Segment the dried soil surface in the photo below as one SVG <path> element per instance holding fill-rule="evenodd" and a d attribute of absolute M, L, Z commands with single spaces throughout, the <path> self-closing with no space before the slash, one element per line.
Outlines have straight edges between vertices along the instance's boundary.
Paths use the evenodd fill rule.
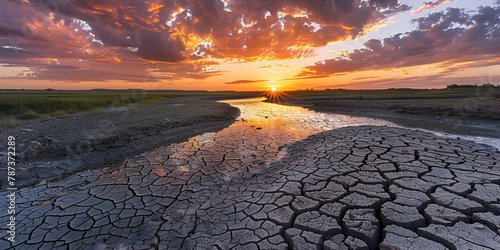
<path fill-rule="evenodd" d="M 125 156 L 133 152 L 147 149 L 159 144 L 182 140 L 201 133 L 224 128 L 233 122 L 239 113 L 238 109 L 224 103 L 210 102 L 206 100 L 197 98 L 183 98 L 138 105 L 122 106 L 95 111 L 61 116 L 44 119 L 26 120 L 16 127 L 0 129 L 0 138 L 6 138 L 13 135 L 16 139 L 17 165 L 17 186 L 25 186 L 38 183 L 43 180 L 66 175 L 87 169 L 91 169 L 104 162 Z M 2 143 L 0 147 L 0 155 L 4 164 L 7 152 L 7 143 Z M 6 180 L 2 179 L 0 183 L 4 187 Z M 0 120 L 0 123 L 6 123 L 6 120 Z"/>
<path fill-rule="evenodd" d="M 500 160 L 500 152 L 494 148 L 464 140 L 441 138 L 428 133 L 398 128 L 371 126 L 341 128 L 316 134 L 287 147 L 287 155 L 269 166 L 249 166 L 260 171 L 248 173 L 248 167 L 237 167 L 238 159 L 233 151 L 227 151 L 228 142 L 210 142 L 210 150 L 196 151 L 199 141 L 184 142 L 182 148 L 162 147 L 115 163 L 108 167 L 79 173 L 60 181 L 42 183 L 33 188 L 24 188 L 19 191 L 17 200 L 20 212 L 16 215 L 19 234 L 14 247 L 21 249 L 82 249 L 87 248 L 170 249 L 378 249 L 496 249 L 500 244 Z M 10 246 L 5 239 L 0 245 L 4 249 Z M 0 235 L 4 240 L 7 231 L 1 230 Z M 7 209 L 4 202 L 0 208 Z"/>

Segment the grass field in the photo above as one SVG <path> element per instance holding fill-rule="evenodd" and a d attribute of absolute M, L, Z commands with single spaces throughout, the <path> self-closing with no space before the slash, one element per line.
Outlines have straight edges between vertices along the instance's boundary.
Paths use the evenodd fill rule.
<path fill-rule="evenodd" d="M 242 97 L 240 98 L 259 96 L 259 92 L 246 92 L 218 91 L 214 92 L 202 91 L 160 90 L 90 90 L 86 91 L 42 90 L 0 90 L 0 119 L 6 118 L 19 120 L 41 118 L 53 115 L 61 115 L 86 111 L 95 110 L 108 107 L 113 107 L 133 104 L 150 103 L 174 98 L 191 97 L 225 97 L 229 98 Z M 486 93 L 498 92 L 500 88 L 496 87 L 483 87 L 479 86 L 472 88 L 434 89 L 395 89 L 373 90 L 349 90 L 341 89 L 317 91 L 312 90 L 304 91 L 288 91 L 283 94 L 289 96 L 342 96 L 351 97 L 366 96 L 424 96 L 468 94 L 482 95 Z"/>
<path fill-rule="evenodd" d="M 205 97 L 216 96 L 229 97 L 239 96 L 243 97 L 248 96 L 255 96 L 259 93 L 251 92 L 219 92 L 197 91 L 179 91 L 171 90 L 155 91 L 133 90 L 102 90 L 80 91 L 64 91 L 54 90 L 50 91 L 44 90 L 37 91 L 7 90 L 0 90 L 0 118 L 13 117 L 20 120 L 37 118 L 44 115 L 56 115 L 95 110 L 108 107 L 120 106 L 138 103 L 149 103 L 173 98 L 192 97 Z"/>
<path fill-rule="evenodd" d="M 479 86 L 474 88 L 464 88 L 442 89 L 409 89 L 405 88 L 399 89 L 392 89 L 370 90 L 358 90 L 336 89 L 321 91 L 310 90 L 308 91 L 286 91 L 285 94 L 291 96 L 353 96 L 376 95 L 394 96 L 415 95 L 441 95 L 464 94 L 481 94 L 494 91 L 500 91 L 500 87 L 483 87 Z"/>

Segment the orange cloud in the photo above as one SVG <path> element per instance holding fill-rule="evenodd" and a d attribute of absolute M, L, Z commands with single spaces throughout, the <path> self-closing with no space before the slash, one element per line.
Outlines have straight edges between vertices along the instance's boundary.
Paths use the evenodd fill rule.
<path fill-rule="evenodd" d="M 44 1 L 27 0 L 22 2 L 16 1 L 5 1 L 3 8 L 7 14 L 0 16 L 0 55 L 6 64 L 32 68 L 34 78 L 68 81 L 73 75 L 75 81 L 121 79 L 139 82 L 147 72 L 145 65 L 160 64 L 158 78 L 163 79 L 178 79 L 183 77 L 197 79 L 207 78 L 222 73 L 203 71 L 208 66 L 234 61 L 247 62 L 266 60 L 284 60 L 316 56 L 316 49 L 332 42 L 350 39 L 359 35 L 366 29 L 394 14 L 410 8 L 394 0 L 373 0 L 361 2 L 357 0 L 333 1 L 279 0 L 229 1 L 225 3 L 219 0 L 189 0 L 185 1 L 167 0 L 130 1 L 112 0 L 89 0 L 55 1 L 56 5 L 47 11 Z M 55 66 L 49 58 L 58 60 L 59 68 Z M 113 73 L 106 76 L 104 69 Z M 120 73 L 120 69 L 128 71 Z"/>
<path fill-rule="evenodd" d="M 435 8 L 444 3 L 447 3 L 452 1 L 454 0 L 439 0 L 435 2 L 425 2 L 421 5 L 417 11 L 411 11 L 412 14 L 416 14 L 429 9 Z"/>
<path fill-rule="evenodd" d="M 494 7 L 480 7 L 475 13 L 471 14 L 462 9 L 451 8 L 446 12 L 435 13 L 427 17 L 418 18 L 414 20 L 418 25 L 419 29 L 404 34 L 398 34 L 381 40 L 371 39 L 364 43 L 364 47 L 347 54 L 342 54 L 336 58 L 317 62 L 313 65 L 304 68 L 298 76 L 321 75 L 336 75 L 340 73 L 374 70 L 391 70 L 395 68 L 402 68 L 423 65 L 429 65 L 442 68 L 444 73 L 462 70 L 467 68 L 497 65 L 500 57 L 500 37 L 491 34 L 500 34 L 500 19 L 496 18 L 500 15 L 500 6 Z"/>
<path fill-rule="evenodd" d="M 227 82 L 224 84 L 231 84 L 229 85 L 236 84 L 245 84 L 252 83 L 265 82 L 270 80 L 236 80 L 238 81 Z"/>

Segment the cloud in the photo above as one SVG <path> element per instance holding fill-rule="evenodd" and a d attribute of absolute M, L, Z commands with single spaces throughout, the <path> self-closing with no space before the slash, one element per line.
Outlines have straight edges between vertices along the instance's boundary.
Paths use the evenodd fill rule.
<path fill-rule="evenodd" d="M 1 53 L 7 57 L 9 64 L 32 68 L 36 77 L 53 80 L 67 80 L 70 74 L 49 66 L 56 60 L 60 65 L 73 65 L 78 63 L 80 69 L 74 73 L 76 80 L 99 79 L 106 80 L 105 74 L 101 74 L 102 68 L 117 72 L 121 69 L 143 75 L 146 70 L 129 70 L 157 63 L 165 64 L 162 68 L 171 68 L 164 75 L 171 79 L 185 77 L 197 79 L 209 77 L 222 72 L 205 72 L 206 67 L 226 61 L 250 62 L 265 59 L 289 59 L 315 56 L 317 48 L 332 42 L 354 38 L 363 34 L 366 29 L 399 12 L 410 9 L 407 5 L 400 4 L 398 0 L 371 0 L 367 1 L 351 0 L 340 1 L 328 0 L 301 0 L 293 1 L 241 0 L 224 2 L 220 0 L 188 0 L 184 1 L 170 0 L 137 1 L 127 0 L 102 0 L 98 1 L 74 0 L 40 1 L 36 0 L 4 0 L 0 12 L 0 48 L 18 47 L 19 58 L 12 57 L 10 49 L 2 49 Z M 112 79 L 140 80 L 144 75 L 133 77 L 123 73 L 110 74 Z M 85 76 L 94 72 L 96 77 Z"/>
<path fill-rule="evenodd" d="M 331 76 L 327 75 L 311 75 L 313 76 L 309 76 L 297 77 L 284 79 L 281 81 L 301 80 L 308 79 L 313 79 L 326 78 Z"/>
<path fill-rule="evenodd" d="M 228 85 L 237 84 L 245 84 L 252 83 L 265 82 L 270 80 L 236 80 L 238 81 L 227 82 L 224 84 L 230 84 Z"/>
<path fill-rule="evenodd" d="M 417 11 L 411 11 L 412 14 L 416 14 L 429 9 L 435 8 L 444 3 L 447 3 L 452 1 L 454 0 L 439 0 L 435 2 L 425 2 L 421 5 Z"/>
<path fill-rule="evenodd" d="M 397 34 L 382 40 L 372 39 L 365 42 L 365 48 L 355 50 L 341 57 L 318 62 L 311 66 L 305 67 L 298 76 L 319 75 L 332 75 L 341 73 L 374 70 L 389 70 L 389 69 L 431 64 L 435 67 L 440 67 L 448 71 L 459 70 L 457 64 L 467 63 L 467 67 L 480 67 L 498 64 L 500 57 L 500 10 L 500 6 L 495 7 L 481 7 L 474 13 L 470 14 L 464 9 L 451 8 L 444 12 L 435 13 L 425 17 L 413 20 L 418 24 L 419 29 L 403 34 Z"/>
<path fill-rule="evenodd" d="M 4 62 L 8 59 L 23 59 L 33 58 L 37 56 L 37 54 L 32 52 L 21 49 L 14 47 L 7 46 L 5 47 L 0 47 L 0 58 L 2 58 Z"/>
<path fill-rule="evenodd" d="M 394 8 L 398 6 L 398 1 L 396 0 L 370 0 L 370 3 L 376 6 L 379 6 L 383 8 Z"/>
<path fill-rule="evenodd" d="M 179 36 L 172 38 L 170 32 L 161 32 L 163 33 L 147 31 L 140 34 L 139 37 L 140 37 L 138 51 L 139 56 L 145 59 L 155 61 L 176 62 L 184 60 L 182 53 L 186 48 Z"/>
<path fill-rule="evenodd" d="M 368 76 L 366 77 L 361 77 L 353 78 L 353 80 L 363 80 L 377 78 L 379 77 L 374 77 Z"/>

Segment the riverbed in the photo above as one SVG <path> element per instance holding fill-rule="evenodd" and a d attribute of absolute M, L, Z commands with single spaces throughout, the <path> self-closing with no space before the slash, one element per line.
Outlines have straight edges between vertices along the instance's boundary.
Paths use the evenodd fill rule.
<path fill-rule="evenodd" d="M 251 98 L 253 99 L 231 100 L 220 101 L 241 109 L 239 121 L 227 129 L 235 129 L 246 126 L 245 122 L 253 122 L 255 126 L 264 126 L 271 134 L 292 133 L 295 137 L 291 141 L 296 141 L 301 140 L 312 134 L 320 132 L 348 126 L 356 126 L 367 125 L 397 127 L 428 132 L 440 136 L 448 138 L 459 138 L 496 147 L 500 150 L 500 139 L 496 138 L 476 136 L 460 135 L 429 130 L 416 127 L 407 127 L 398 125 L 392 122 L 386 121 L 382 119 L 359 117 L 347 115 L 318 112 L 297 106 L 282 105 L 266 102 L 262 102 L 265 98 Z M 275 138 L 285 144 L 292 142 L 287 140 L 288 136 L 284 138 Z M 262 132 L 260 136 L 266 136 Z"/>
<path fill-rule="evenodd" d="M 414 204 L 409 195 L 402 204 L 391 200 L 389 185 L 394 182 L 398 188 L 408 189 L 427 200 L 419 205 L 418 209 L 423 210 L 430 201 L 428 196 L 437 193 L 435 200 L 451 196 L 447 185 L 464 182 L 459 188 L 473 192 L 468 183 L 479 184 L 500 179 L 500 173 L 496 161 L 498 154 L 493 148 L 450 137 L 439 137 L 432 133 L 405 129 L 384 120 L 314 112 L 301 107 L 287 106 L 261 102 L 261 98 L 223 101 L 240 109 L 241 113 L 236 122 L 220 131 L 207 133 L 120 160 L 108 167 L 77 173 L 63 180 L 42 183 L 34 187 L 24 188 L 17 192 L 17 247 L 44 248 L 126 247 L 168 249 L 178 249 L 199 247 L 224 249 L 246 247 L 252 249 L 284 249 L 301 245 L 308 247 L 341 244 L 353 247 L 373 246 L 378 243 L 381 230 L 396 234 L 403 229 L 385 228 L 385 223 L 396 224 L 405 228 L 419 227 L 433 237 L 434 229 L 426 226 L 426 220 L 416 208 L 403 210 L 418 218 L 418 222 L 390 222 L 395 218 L 407 218 L 391 214 L 395 208 Z M 349 213 L 351 219 L 359 215 L 364 218 L 373 217 L 370 226 L 373 232 L 367 239 L 360 237 L 352 239 L 350 224 L 344 226 L 342 218 Z M 475 202 L 470 211 L 498 211 L 485 200 L 485 206 Z M 10 246 L 8 241 L 2 241 L 1 248 Z M 482 203 L 481 197 L 476 194 L 474 200 Z M 4 229 L 0 234 L 4 240 L 7 235 Z M 7 211 L 6 204 L 1 204 L 2 211 Z M 378 215 L 380 209 L 390 214 Z M 434 166 L 441 167 L 439 172 L 433 171 Z M 456 167 L 452 175 L 447 168 Z M 6 219 L 7 214 L 2 214 L 2 222 Z M 438 242 L 424 244 L 438 246 Z M 495 187 L 485 186 L 488 190 Z"/>

